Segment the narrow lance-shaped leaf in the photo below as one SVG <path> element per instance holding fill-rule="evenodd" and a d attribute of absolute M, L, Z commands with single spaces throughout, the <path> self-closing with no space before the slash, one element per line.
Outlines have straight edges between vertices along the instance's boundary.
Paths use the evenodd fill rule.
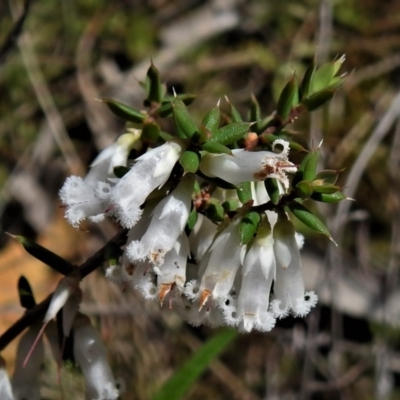
<path fill-rule="evenodd" d="M 299 102 L 299 89 L 297 80 L 294 75 L 291 80 L 287 83 L 282 92 L 279 98 L 277 106 L 277 113 L 281 118 L 284 122 L 287 119 L 290 113 L 291 109 L 295 107 Z"/>
<path fill-rule="evenodd" d="M 158 70 L 152 62 L 147 72 L 147 99 L 146 99 L 148 103 L 160 103 L 164 95 L 164 89 L 162 84 L 160 75 Z M 150 104 L 145 104 L 148 105 Z"/>
<path fill-rule="evenodd" d="M 212 361 L 217 358 L 220 353 L 233 341 L 237 335 L 236 331 L 224 329 L 220 331 L 213 337 L 208 340 L 163 386 L 151 400 L 181 400 L 185 394 L 207 368 Z"/>
<path fill-rule="evenodd" d="M 21 276 L 18 281 L 18 291 L 20 303 L 21 306 L 26 309 L 30 309 L 34 307 L 36 303 L 31 287 L 27 279 L 23 276 Z"/>
<path fill-rule="evenodd" d="M 225 95 L 225 99 L 228 105 L 232 122 L 242 122 L 242 118 L 239 112 L 238 111 L 230 101 L 228 97 L 226 96 Z"/>
<path fill-rule="evenodd" d="M 221 121 L 221 114 L 219 106 L 219 101 L 218 103 L 204 118 L 202 122 L 202 124 L 206 129 L 212 133 L 218 129 Z"/>
<path fill-rule="evenodd" d="M 250 127 L 253 123 L 241 122 L 235 122 L 218 129 L 211 137 L 211 141 L 217 142 L 223 145 L 229 145 L 243 138 L 244 138 Z"/>
<path fill-rule="evenodd" d="M 311 81 L 310 94 L 313 94 L 328 88 L 331 81 L 335 74 L 336 67 L 334 62 L 329 62 L 324 64 L 316 70 L 313 77 Z"/>
<path fill-rule="evenodd" d="M 296 186 L 301 180 L 313 181 L 316 175 L 316 170 L 318 165 L 320 153 L 318 148 L 309 152 L 304 158 L 301 163 L 293 179 L 293 186 Z"/>
<path fill-rule="evenodd" d="M 338 186 L 327 184 L 319 184 L 315 185 L 313 181 L 312 185 L 313 189 L 314 192 L 326 194 L 332 194 L 340 190 L 340 187 Z"/>
<path fill-rule="evenodd" d="M 182 100 L 177 98 L 172 101 L 173 110 L 173 114 L 175 123 L 178 133 L 181 132 L 185 138 L 192 139 L 198 132 L 198 128 L 188 111 L 185 105 Z"/>
<path fill-rule="evenodd" d="M 184 152 L 183 152 L 181 156 L 179 161 L 184 170 L 185 173 L 189 172 L 193 173 L 197 172 L 199 165 L 200 161 L 200 157 L 199 154 L 193 151 L 188 150 Z"/>
<path fill-rule="evenodd" d="M 300 92 L 301 98 L 308 97 L 308 96 L 310 92 L 310 87 L 311 83 L 315 70 L 315 62 L 313 61 L 308 67 L 305 72 L 304 76 L 302 80 L 300 88 Z"/>
<path fill-rule="evenodd" d="M 176 98 L 180 100 L 186 105 L 190 105 L 196 97 L 195 95 L 191 94 L 181 94 L 174 97 L 168 98 L 162 102 L 162 104 L 157 110 L 157 114 L 161 117 L 163 118 L 168 117 L 172 114 L 173 108 L 172 101 Z"/>
<path fill-rule="evenodd" d="M 260 106 L 256 98 L 252 93 L 251 97 L 250 110 L 249 120 L 256 123 L 254 127 L 257 132 L 260 130 L 261 122 L 261 111 Z"/>
<path fill-rule="evenodd" d="M 202 144 L 203 151 L 204 150 L 213 154 L 227 154 L 232 155 L 232 150 L 220 143 L 212 141 L 208 141 Z"/>
<path fill-rule="evenodd" d="M 239 199 L 242 204 L 245 204 L 252 199 L 251 183 L 250 182 L 246 182 L 239 185 L 236 185 L 236 189 L 237 193 Z"/>
<path fill-rule="evenodd" d="M 309 112 L 313 111 L 317 109 L 332 99 L 335 91 L 331 89 L 327 89 L 318 92 L 314 94 L 307 98 L 302 99 L 301 103 Z"/>
<path fill-rule="evenodd" d="M 316 201 L 327 203 L 334 203 L 338 202 L 342 200 L 349 199 L 340 191 L 338 191 L 331 194 L 317 193 L 313 193 L 310 198 Z"/>
<path fill-rule="evenodd" d="M 316 174 L 314 181 L 321 181 L 321 184 L 330 184 L 334 185 L 336 182 L 341 171 L 333 170 L 323 170 L 319 172 Z"/>
<path fill-rule="evenodd" d="M 277 180 L 274 178 L 269 178 L 264 181 L 265 187 L 272 203 L 276 205 L 279 203 L 280 197 L 279 188 Z"/>
<path fill-rule="evenodd" d="M 146 119 L 146 115 L 126 105 L 111 99 L 102 99 L 101 101 L 106 104 L 111 111 L 118 117 L 126 121 L 129 121 L 135 123 L 142 123 Z"/>
<path fill-rule="evenodd" d="M 330 234 L 327 228 L 320 219 L 313 214 L 313 213 L 300 203 L 293 201 L 288 206 L 289 210 L 293 213 L 293 215 L 308 227 L 317 232 L 322 234 L 326 236 L 336 245 L 337 245 Z"/>
<path fill-rule="evenodd" d="M 248 244 L 256 233 L 261 220 L 261 217 L 259 213 L 255 211 L 251 211 L 246 213 L 240 223 L 239 227 L 240 239 L 240 243 L 243 245 Z"/>
<path fill-rule="evenodd" d="M 26 251 L 34 257 L 46 264 L 58 272 L 64 275 L 68 275 L 72 271 L 74 267 L 68 262 L 61 257 L 52 252 L 29 239 L 22 236 L 8 235 L 12 237 L 20 242 L 23 246 Z"/>

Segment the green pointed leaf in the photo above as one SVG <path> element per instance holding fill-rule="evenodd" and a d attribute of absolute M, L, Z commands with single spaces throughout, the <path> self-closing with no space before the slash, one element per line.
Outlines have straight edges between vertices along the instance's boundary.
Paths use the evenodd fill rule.
<path fill-rule="evenodd" d="M 205 343 L 163 386 L 151 400 L 182 400 L 189 389 L 199 378 L 208 367 L 212 361 L 216 359 L 223 350 L 235 339 L 237 335 L 236 331 L 226 329 L 219 331 L 219 332 Z"/>
<path fill-rule="evenodd" d="M 317 193 L 330 194 L 332 194 L 340 190 L 340 187 L 328 184 L 315 185 L 313 181 L 312 183 L 313 191 Z"/>
<path fill-rule="evenodd" d="M 182 154 L 179 161 L 183 168 L 185 173 L 190 172 L 194 173 L 197 172 L 199 166 L 200 160 L 200 156 L 197 152 L 187 150 Z"/>
<path fill-rule="evenodd" d="M 202 124 L 206 129 L 208 131 L 212 133 L 218 129 L 221 121 L 221 114 L 219 106 L 219 101 L 217 105 L 203 118 Z"/>
<path fill-rule="evenodd" d="M 163 101 L 161 106 L 157 109 L 157 113 L 160 117 L 165 118 L 171 116 L 173 110 L 172 101 L 176 98 L 172 97 Z M 182 101 L 185 105 L 190 105 L 196 97 L 195 95 L 191 94 L 181 94 L 176 97 L 177 98 Z"/>
<path fill-rule="evenodd" d="M 183 138 L 194 139 L 198 134 L 199 129 L 193 120 L 186 107 L 182 100 L 175 98 L 172 102 L 173 110 L 173 114 L 174 120 L 177 130 L 178 136 L 180 136 L 180 132 L 183 136 Z"/>
<path fill-rule="evenodd" d="M 331 81 L 335 74 L 336 67 L 334 62 L 329 62 L 324 64 L 316 70 L 312 79 L 310 89 L 310 95 L 324 90 L 329 87 Z"/>
<path fill-rule="evenodd" d="M 214 222 L 220 222 L 224 220 L 225 211 L 221 204 L 215 199 L 210 199 L 206 209 L 205 213 L 208 218 Z"/>
<path fill-rule="evenodd" d="M 300 90 L 301 98 L 305 97 L 309 97 L 308 96 L 310 92 L 310 88 L 312 79 L 315 72 L 315 65 L 314 60 L 308 67 L 306 70 L 300 86 Z"/>
<path fill-rule="evenodd" d="M 197 222 L 198 216 L 198 214 L 196 208 L 193 207 L 189 215 L 187 223 L 187 226 L 190 231 L 193 230 L 193 229 Z"/>
<path fill-rule="evenodd" d="M 237 193 L 239 199 L 242 204 L 245 204 L 251 200 L 252 200 L 251 182 L 246 182 L 239 185 L 236 185 L 236 189 Z"/>
<path fill-rule="evenodd" d="M 23 276 L 21 276 L 18 281 L 18 293 L 19 295 L 20 305 L 27 310 L 32 308 L 35 307 L 36 303 L 31 287 L 27 279 Z"/>
<path fill-rule="evenodd" d="M 202 148 L 206 151 L 213 154 L 227 154 L 232 155 L 232 150 L 220 143 L 213 141 L 209 141 L 202 144 Z"/>
<path fill-rule="evenodd" d="M 222 203 L 222 207 L 224 208 L 225 212 L 230 212 L 235 211 L 240 207 L 240 203 L 239 200 L 235 199 L 229 199 Z"/>
<path fill-rule="evenodd" d="M 244 245 L 248 244 L 252 239 L 257 231 L 259 225 L 261 220 L 261 217 L 259 213 L 255 211 L 251 211 L 246 213 L 240 223 L 239 227 L 240 239 L 240 244 Z"/>
<path fill-rule="evenodd" d="M 334 94 L 334 90 L 326 89 L 328 90 L 323 90 L 313 94 L 310 97 L 302 99 L 301 104 L 310 112 L 315 110 L 322 106 L 327 102 L 332 99 Z"/>
<path fill-rule="evenodd" d="M 300 203 L 293 201 L 288 206 L 289 210 L 293 213 L 293 215 L 308 227 L 319 233 L 324 235 L 328 237 L 332 241 L 336 244 L 330 234 L 327 228 L 318 217 L 317 217 L 309 210 Z"/>
<path fill-rule="evenodd" d="M 287 83 L 282 92 L 279 98 L 277 106 L 277 113 L 284 122 L 288 117 L 292 108 L 298 105 L 299 101 L 299 89 L 297 80 L 294 75 L 293 78 Z"/>
<path fill-rule="evenodd" d="M 141 140 L 144 142 L 148 142 L 153 143 L 157 141 L 160 136 L 160 126 L 155 122 L 146 122 L 143 126 L 141 136 Z"/>
<path fill-rule="evenodd" d="M 134 109 L 128 106 L 114 100 L 108 99 L 102 99 L 101 101 L 106 104 L 111 111 L 118 117 L 126 121 L 129 121 L 135 123 L 143 123 L 147 116 L 141 112 Z"/>
<path fill-rule="evenodd" d="M 293 179 L 293 186 L 296 186 L 300 181 L 305 180 L 310 181 L 310 182 L 314 180 L 316 175 L 316 170 L 318 165 L 320 153 L 318 148 L 309 152 L 305 157 L 298 168 Z"/>
<path fill-rule="evenodd" d="M 160 75 L 158 70 L 152 62 L 147 72 L 147 98 L 145 102 L 147 107 L 152 103 L 160 103 L 164 96 L 164 88 L 162 84 Z"/>
<path fill-rule="evenodd" d="M 306 199 L 310 197 L 311 196 L 313 192 L 313 188 L 310 181 L 302 180 L 295 186 L 296 188 L 296 195 L 302 199 Z"/>
<path fill-rule="evenodd" d="M 256 98 L 252 93 L 251 97 L 250 110 L 249 120 L 255 122 L 255 121 L 259 121 L 260 123 L 261 117 L 261 113 L 260 106 Z"/>
<path fill-rule="evenodd" d="M 128 168 L 124 166 L 115 166 L 113 170 L 114 174 L 117 178 L 122 178 L 128 171 L 129 173 L 129 168 Z"/>
<path fill-rule="evenodd" d="M 316 201 L 327 203 L 335 203 L 348 198 L 342 193 L 343 192 L 338 191 L 331 194 L 316 193 L 316 192 L 311 195 L 311 199 L 315 200 Z"/>
<path fill-rule="evenodd" d="M 242 122 L 242 118 L 239 112 L 238 111 L 230 101 L 227 96 L 225 98 L 228 105 L 232 122 Z"/>
<path fill-rule="evenodd" d="M 321 181 L 321 183 L 326 184 L 330 184 L 334 185 L 337 181 L 340 171 L 334 170 L 323 170 L 319 172 L 318 172 L 316 176 L 314 181 Z"/>
<path fill-rule="evenodd" d="M 160 131 L 160 138 L 165 141 L 165 142 L 170 141 L 175 137 L 170 134 L 164 131 Z"/>
<path fill-rule="evenodd" d="M 52 252 L 38 244 L 27 238 L 22 236 L 18 236 L 10 235 L 21 243 L 26 251 L 34 257 L 46 264 L 58 272 L 64 275 L 67 275 L 72 272 L 73 268 L 72 264 L 65 260 L 61 257 Z"/>
<path fill-rule="evenodd" d="M 219 143 L 223 145 L 229 145 L 241 139 L 245 136 L 249 129 L 252 123 L 242 122 L 234 122 L 216 130 L 211 136 L 211 140 Z"/>
<path fill-rule="evenodd" d="M 280 199 L 279 188 L 277 181 L 275 178 L 269 178 L 264 180 L 265 187 L 272 203 L 276 205 L 278 204 Z"/>

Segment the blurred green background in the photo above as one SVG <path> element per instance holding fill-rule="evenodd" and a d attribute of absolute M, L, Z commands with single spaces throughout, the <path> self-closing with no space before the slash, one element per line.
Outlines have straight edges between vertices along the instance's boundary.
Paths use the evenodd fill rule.
<path fill-rule="evenodd" d="M 143 80 L 151 58 L 171 90 L 199 94 L 191 109 L 198 118 L 226 94 L 239 110 L 246 112 L 251 93 L 257 97 L 265 114 L 273 111 L 281 88 L 294 71 L 300 77 L 315 55 L 319 64 L 346 53 L 343 71 L 350 72 L 345 84 L 326 107 L 311 115 L 303 115 L 295 122 L 296 140 L 311 148 L 324 139 L 322 168 L 345 169 L 340 181 L 345 193 L 357 200 L 340 207 L 321 207 L 318 211 L 330 227 L 339 247 L 304 230 L 307 239 L 303 262 L 305 281 L 320 295 L 320 305 L 304 320 L 287 318 L 269 334 L 239 335 L 186 395 L 185 399 L 344 399 L 398 399 L 400 394 L 400 293 L 399 289 L 400 229 L 400 90 L 400 1 L 354 0 L 321 1 L 239 0 L 148 0 L 44 0 L 31 2 L 18 42 L 0 57 L 0 230 L 31 236 L 77 264 L 88 257 L 117 230 L 111 223 L 87 227 L 87 232 L 72 230 L 64 224 L 56 195 L 67 174 L 82 174 L 96 154 L 123 132 L 123 125 L 96 99 L 110 97 L 140 109 L 144 97 L 138 81 Z M 123 379 L 127 387 L 122 399 L 150 399 L 164 383 L 214 331 L 205 327 L 188 327 L 173 311 L 161 310 L 157 304 L 147 304 L 134 293 L 121 293 L 98 273 L 86 280 L 83 311 L 93 316 L 105 340 L 115 374 Z M 13 257 L 7 237 L 0 236 L 3 306 L 0 310 L 6 322 L 18 316 L 17 300 L 6 296 L 15 292 L 19 270 L 5 282 L 3 272 L 28 260 Z M 21 0 L 0 1 L 0 47 L 25 7 Z M 42 266 L 35 266 L 35 272 L 41 290 L 44 297 L 56 278 Z M 56 388 L 54 366 L 49 365 L 45 374 L 45 398 L 61 398 Z M 63 387 L 64 399 L 80 398 L 79 385 L 67 378 Z"/>

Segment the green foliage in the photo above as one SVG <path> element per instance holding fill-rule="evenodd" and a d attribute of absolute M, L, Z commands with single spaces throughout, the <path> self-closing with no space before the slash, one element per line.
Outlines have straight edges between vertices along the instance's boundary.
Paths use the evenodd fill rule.
<path fill-rule="evenodd" d="M 152 399 L 153 400 L 180 400 L 184 395 L 201 375 L 205 371 L 212 361 L 216 359 L 221 352 L 236 338 L 237 334 L 234 330 L 222 330 L 217 334 L 208 340 L 162 387 Z"/>

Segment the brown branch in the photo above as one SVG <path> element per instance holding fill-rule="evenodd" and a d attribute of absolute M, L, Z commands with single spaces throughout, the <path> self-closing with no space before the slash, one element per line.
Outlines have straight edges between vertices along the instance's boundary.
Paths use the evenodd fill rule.
<path fill-rule="evenodd" d="M 26 311 L 24 315 L 2 334 L 0 338 L 0 352 L 25 329 L 34 323 L 43 318 L 48 307 L 53 293 L 51 293 L 47 298 L 33 308 Z M 81 274 L 81 280 L 99 267 L 106 259 L 110 246 L 116 246 L 120 247 L 125 244 L 126 240 L 127 230 L 123 230 L 116 235 L 106 244 L 91 257 L 79 266 Z"/>

